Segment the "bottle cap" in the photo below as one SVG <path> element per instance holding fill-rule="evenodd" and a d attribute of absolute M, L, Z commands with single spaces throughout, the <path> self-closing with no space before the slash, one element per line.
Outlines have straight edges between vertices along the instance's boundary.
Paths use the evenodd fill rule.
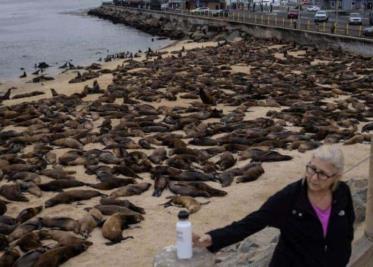
<path fill-rule="evenodd" d="M 185 210 L 181 210 L 178 214 L 178 218 L 181 220 L 185 220 L 189 218 L 189 212 Z"/>

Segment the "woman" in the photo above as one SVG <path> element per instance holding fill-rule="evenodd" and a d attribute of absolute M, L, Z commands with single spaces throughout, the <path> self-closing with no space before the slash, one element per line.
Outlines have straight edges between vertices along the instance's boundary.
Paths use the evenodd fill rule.
<path fill-rule="evenodd" d="M 273 255 L 270 266 L 288 267 L 293 266 L 304 267 L 308 266 L 317 267 L 323 266 L 328 267 L 338 267 L 347 266 L 351 253 L 351 245 L 353 238 L 353 225 L 355 217 L 350 190 L 346 183 L 341 181 L 344 163 L 342 151 L 334 146 L 323 146 L 316 151 L 306 167 L 305 178 L 291 184 L 275 194 L 266 201 L 260 209 L 250 214 L 244 218 L 225 227 L 211 231 L 201 237 L 193 233 L 193 242 L 195 246 L 205 247 L 212 252 L 216 252 L 222 248 L 242 240 L 248 236 L 257 232 L 268 226 L 277 227 L 281 232 L 279 241 Z"/>

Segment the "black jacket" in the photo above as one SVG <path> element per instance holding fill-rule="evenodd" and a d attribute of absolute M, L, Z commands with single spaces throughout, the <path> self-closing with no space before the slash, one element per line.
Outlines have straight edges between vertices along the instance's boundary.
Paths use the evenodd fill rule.
<path fill-rule="evenodd" d="M 293 266 L 300 267 L 339 267 L 346 266 L 349 260 L 351 253 L 351 245 L 353 238 L 353 223 L 355 218 L 350 190 L 346 183 L 340 182 L 333 193 L 332 200 L 332 205 L 327 234 L 324 239 L 321 223 L 311 205 L 307 196 L 307 183 L 304 183 L 300 180 L 289 185 L 269 198 L 260 209 L 250 214 L 241 220 L 233 223 L 223 228 L 206 233 L 212 236 L 212 244 L 208 249 L 212 252 L 216 252 L 222 248 L 242 240 L 248 236 L 261 230 L 267 226 L 277 227 L 281 232 L 279 241 L 274 252 L 270 265 L 270 267 L 289 267 Z"/>

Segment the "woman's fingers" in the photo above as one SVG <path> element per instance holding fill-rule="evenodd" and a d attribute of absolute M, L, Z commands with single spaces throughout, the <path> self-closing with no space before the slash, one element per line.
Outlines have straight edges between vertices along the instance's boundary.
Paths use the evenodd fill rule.
<path fill-rule="evenodd" d="M 192 235 L 192 239 L 194 246 L 199 247 L 207 247 L 211 245 L 211 237 L 208 235 L 199 236 L 199 235 L 193 233 Z"/>

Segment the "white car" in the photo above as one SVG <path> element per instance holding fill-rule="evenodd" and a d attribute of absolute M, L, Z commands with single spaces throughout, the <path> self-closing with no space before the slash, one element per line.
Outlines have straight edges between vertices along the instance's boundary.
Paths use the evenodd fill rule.
<path fill-rule="evenodd" d="M 349 24 L 352 25 L 362 25 L 362 18 L 360 14 L 358 13 L 351 13 L 349 17 Z"/>
<path fill-rule="evenodd" d="M 328 15 L 326 11 L 320 10 L 321 11 L 317 11 L 314 17 L 314 22 L 318 23 L 319 22 L 328 22 Z"/>
<path fill-rule="evenodd" d="M 316 12 L 320 10 L 320 7 L 319 7 L 315 5 L 312 6 L 308 7 L 307 6 L 307 11 L 312 12 Z"/>
<path fill-rule="evenodd" d="M 194 14 L 204 14 L 209 12 L 211 10 L 207 7 L 199 7 L 197 8 L 190 11 L 190 12 Z"/>

